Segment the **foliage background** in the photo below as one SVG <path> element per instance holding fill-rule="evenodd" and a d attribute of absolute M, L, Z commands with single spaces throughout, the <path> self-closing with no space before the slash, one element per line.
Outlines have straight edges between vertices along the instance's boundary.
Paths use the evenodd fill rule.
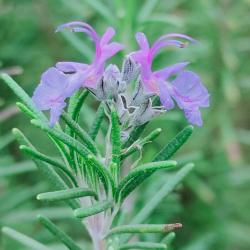
<path fill-rule="evenodd" d="M 195 129 L 193 136 L 174 158 L 183 161 L 191 160 L 196 163 L 196 168 L 176 191 L 167 197 L 147 221 L 157 223 L 180 221 L 184 224 L 184 228 L 178 232 L 174 245 L 175 249 L 184 250 L 242 250 L 249 249 L 250 241 L 249 213 L 250 201 L 250 171 L 249 167 L 250 123 L 249 109 L 250 105 L 249 69 L 250 65 L 250 21 L 249 16 L 250 0 L 144 0 L 56 0 L 52 1 L 44 0 L 31 1 L 27 0 L 0 0 L 0 70 L 13 74 L 16 81 L 30 94 L 38 83 L 41 72 L 59 60 L 89 61 L 92 54 L 91 42 L 80 35 L 68 32 L 57 34 L 53 33 L 58 24 L 74 20 L 83 20 L 89 23 L 101 34 L 109 24 L 117 29 L 116 39 L 127 45 L 126 50 L 130 51 L 136 47 L 134 33 L 141 30 L 147 34 L 151 42 L 160 35 L 170 32 L 186 33 L 200 41 L 198 45 L 189 47 L 185 50 L 169 49 L 159 55 L 155 61 L 155 68 L 183 60 L 191 60 L 190 68 L 199 73 L 211 94 L 211 109 L 203 111 L 204 127 Z M 82 245 L 89 245 L 89 239 L 81 225 L 71 217 L 70 211 L 61 204 L 42 204 L 35 200 L 35 194 L 49 189 L 47 183 L 38 175 L 33 164 L 18 152 L 18 147 L 11 134 L 12 127 L 18 127 L 45 153 L 55 155 L 56 151 L 45 139 L 44 135 L 32 127 L 24 115 L 18 113 L 15 107 L 16 98 L 8 88 L 1 83 L 0 92 L 0 226 L 10 226 L 58 249 L 63 249 L 35 219 L 36 214 L 42 212 L 54 220 L 75 239 L 82 241 Z M 173 111 L 154 120 L 147 130 L 161 126 L 164 134 L 154 143 L 147 147 L 142 161 L 149 161 L 155 153 L 171 138 L 187 124 L 180 111 Z M 148 200 L 169 177 L 165 172 L 150 178 L 141 188 L 140 196 L 134 195 L 135 204 L 130 212 L 132 218 Z M 87 127 L 91 124 L 92 115 L 96 107 L 95 101 L 89 96 L 88 101 L 89 105 L 84 107 L 82 115 L 82 124 Z M 1 236 L 0 249 L 24 249 L 5 236 Z M 150 235 L 151 240 L 159 240 Z"/>

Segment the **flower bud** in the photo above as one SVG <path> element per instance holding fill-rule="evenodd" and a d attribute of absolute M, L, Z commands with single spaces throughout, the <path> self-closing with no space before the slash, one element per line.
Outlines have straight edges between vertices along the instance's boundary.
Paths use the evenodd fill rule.
<path fill-rule="evenodd" d="M 135 80 L 139 73 L 140 69 L 139 63 L 138 65 L 130 56 L 126 56 L 123 62 L 122 69 L 122 80 L 126 82 L 127 84 L 134 80 Z"/>
<path fill-rule="evenodd" d="M 149 98 L 147 102 L 145 102 L 138 107 L 136 109 L 133 114 L 133 119 L 132 123 L 134 127 L 135 126 L 141 125 L 149 121 L 155 117 L 156 116 L 166 111 L 160 107 L 158 108 L 155 107 L 154 109 L 152 106 L 152 102 Z"/>
<path fill-rule="evenodd" d="M 148 102 L 149 98 L 155 95 L 154 93 L 145 93 L 141 79 L 139 78 L 137 81 L 136 88 L 133 94 L 133 95 L 130 105 L 134 106 L 138 106 L 140 105 Z"/>
<path fill-rule="evenodd" d="M 112 64 L 106 68 L 106 69 L 103 75 L 98 82 L 97 85 L 96 89 L 90 89 L 91 92 L 100 100 L 116 99 L 119 93 L 125 92 L 126 88 L 126 84 L 123 80 L 122 82 L 121 74 L 117 66 Z"/>

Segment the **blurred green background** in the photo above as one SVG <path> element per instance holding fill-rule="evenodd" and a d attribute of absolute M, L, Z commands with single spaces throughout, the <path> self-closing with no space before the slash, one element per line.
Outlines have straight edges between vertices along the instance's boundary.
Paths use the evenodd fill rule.
<path fill-rule="evenodd" d="M 58 61 L 67 60 L 89 62 L 93 51 L 92 43 L 85 36 L 68 32 L 54 33 L 56 26 L 69 21 L 82 20 L 92 25 L 99 33 L 103 33 L 107 26 L 112 26 L 117 30 L 116 40 L 126 44 L 126 53 L 136 48 L 134 34 L 138 31 L 144 31 L 152 43 L 158 36 L 171 32 L 188 34 L 201 42 L 184 50 L 167 49 L 156 58 L 154 67 L 159 68 L 185 59 L 191 62 L 189 68 L 200 74 L 211 95 L 211 107 L 203 112 L 204 126 L 196 129 L 191 138 L 174 158 L 182 162 L 193 161 L 196 165 L 195 169 L 175 192 L 165 198 L 147 221 L 153 223 L 183 222 L 184 228 L 178 232 L 173 249 L 184 250 L 250 250 L 250 170 L 249 166 L 250 154 L 249 148 L 250 144 L 250 79 L 249 75 L 250 63 L 250 0 L 123 0 L 35 0 L 0 0 L 0 72 L 8 72 L 31 95 L 43 71 Z M 56 249 L 64 249 L 36 220 L 36 214 L 42 213 L 53 219 L 60 226 L 83 245 L 89 246 L 89 238 L 79 222 L 71 218 L 71 211 L 61 204 L 42 204 L 35 199 L 36 194 L 50 188 L 38 173 L 31 161 L 20 154 L 11 133 L 12 127 L 19 127 L 44 152 L 52 155 L 57 152 L 48 142 L 45 136 L 30 125 L 28 119 L 15 108 L 16 97 L 1 81 L 0 86 L 0 226 L 9 226 L 52 246 Z M 160 126 L 164 133 L 151 146 L 147 146 L 143 158 L 145 162 L 151 160 L 154 154 L 171 138 L 186 125 L 182 112 L 175 110 L 154 120 L 144 133 Z M 169 177 L 165 172 L 150 178 L 141 188 L 140 196 L 134 195 L 135 204 L 128 215 L 133 217 L 147 201 Z M 81 116 L 83 126 L 90 126 L 97 103 L 90 96 Z M 5 236 L 1 235 L 0 249 L 27 249 Z M 123 55 L 121 53 L 113 60 L 119 63 Z M 160 240 L 155 236 L 144 236 L 154 241 Z"/>

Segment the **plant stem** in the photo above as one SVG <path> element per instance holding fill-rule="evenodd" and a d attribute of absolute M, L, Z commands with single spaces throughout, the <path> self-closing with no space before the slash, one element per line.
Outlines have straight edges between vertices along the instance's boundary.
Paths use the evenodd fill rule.
<path fill-rule="evenodd" d="M 105 242 L 104 241 L 100 239 L 95 239 L 97 240 L 93 241 L 94 246 L 94 250 L 105 250 Z"/>

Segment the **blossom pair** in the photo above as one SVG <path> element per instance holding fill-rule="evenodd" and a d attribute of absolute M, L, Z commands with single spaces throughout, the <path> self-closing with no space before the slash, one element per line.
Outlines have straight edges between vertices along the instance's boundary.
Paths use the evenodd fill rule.
<path fill-rule="evenodd" d="M 197 41 L 183 34 L 169 34 L 162 36 L 154 42 L 150 48 L 150 46 L 145 34 L 140 32 L 136 34 L 136 40 L 141 50 L 131 53 L 133 59 L 141 65 L 141 79 L 144 91 L 146 95 L 155 94 L 159 96 L 162 104 L 167 110 L 173 109 L 175 105 L 174 100 L 179 108 L 183 110 L 186 117 L 189 122 L 196 125 L 201 126 L 202 122 L 201 114 L 199 108 L 209 106 L 209 95 L 207 90 L 203 85 L 198 75 L 193 72 L 184 70 L 189 62 L 183 62 L 175 64 L 153 72 L 152 69 L 152 63 L 154 58 L 161 49 L 168 46 L 173 46 L 181 48 L 184 48 L 186 44 L 176 39 L 183 39 L 193 43 Z M 169 80 L 174 76 L 175 76 L 175 80 Z"/>
<path fill-rule="evenodd" d="M 60 62 L 55 65 L 42 74 L 40 83 L 34 92 L 33 99 L 34 102 L 40 110 L 50 110 L 50 123 L 52 127 L 58 120 L 67 103 L 64 101 L 80 88 L 87 88 L 93 91 L 98 91 L 100 81 L 103 77 L 107 79 L 113 79 L 117 71 L 111 70 L 116 68 L 114 66 L 110 67 L 105 71 L 105 62 L 125 47 L 121 44 L 116 42 L 110 42 L 115 34 L 114 28 L 108 28 L 101 38 L 94 29 L 86 23 L 80 22 L 71 22 L 58 27 L 57 31 L 67 28 L 74 32 L 84 32 L 92 39 L 95 45 L 95 55 L 91 64 L 84 64 L 76 62 Z M 192 38 L 181 34 L 169 34 L 161 37 L 150 47 L 146 37 L 143 33 L 136 33 L 136 39 L 140 48 L 138 51 L 133 52 L 128 55 L 131 59 L 140 66 L 140 72 L 139 79 L 145 94 L 145 98 L 154 95 L 158 95 L 164 107 L 168 110 L 174 108 L 176 102 L 179 108 L 183 110 L 188 121 L 193 124 L 202 125 L 202 121 L 199 107 L 209 107 L 209 95 L 206 89 L 202 84 L 199 77 L 195 73 L 184 70 L 188 63 L 186 62 L 176 64 L 157 71 L 152 72 L 152 63 L 154 58 L 161 48 L 168 46 L 184 47 L 185 43 L 181 42 L 179 39 L 195 42 Z M 173 81 L 169 80 L 172 76 L 176 76 Z"/>

